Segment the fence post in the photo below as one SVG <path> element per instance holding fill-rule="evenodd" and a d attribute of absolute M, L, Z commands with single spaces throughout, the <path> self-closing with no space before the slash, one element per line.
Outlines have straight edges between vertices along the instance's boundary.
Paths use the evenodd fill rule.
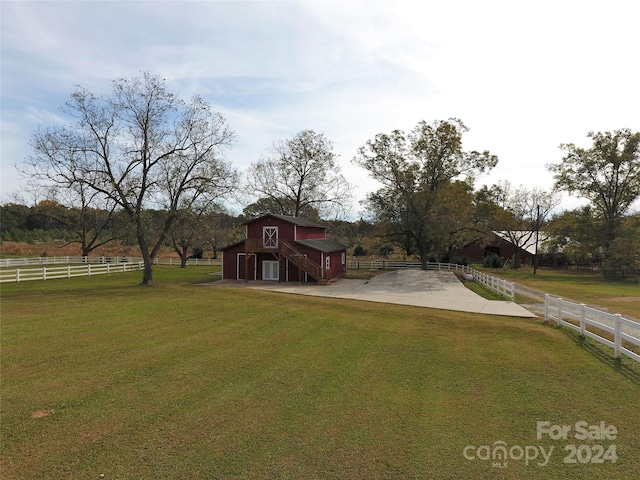
<path fill-rule="evenodd" d="M 71 266 L 69 265 L 67 265 L 67 278 L 71 278 Z"/>
<path fill-rule="evenodd" d="M 549 312 L 549 294 L 546 294 L 545 292 L 545 298 L 544 317 L 544 321 L 547 322 L 548 322 Z"/>
<path fill-rule="evenodd" d="M 88 271 L 87 275 L 90 276 L 91 276 L 91 265 L 90 262 L 87 266 L 88 268 L 87 273 Z"/>
<path fill-rule="evenodd" d="M 585 304 L 583 303 L 579 305 L 581 306 L 580 313 L 580 335 L 584 337 L 585 331 Z"/>
<path fill-rule="evenodd" d="M 620 323 L 621 315 L 616 313 L 614 323 L 614 332 L 615 330 L 614 339 L 614 358 L 620 358 L 621 337 L 620 333 L 621 327 Z"/>
<path fill-rule="evenodd" d="M 562 322 L 562 298 L 558 298 L 558 306 L 557 308 L 558 312 L 558 316 L 557 323 L 558 321 L 558 326 L 561 326 Z"/>

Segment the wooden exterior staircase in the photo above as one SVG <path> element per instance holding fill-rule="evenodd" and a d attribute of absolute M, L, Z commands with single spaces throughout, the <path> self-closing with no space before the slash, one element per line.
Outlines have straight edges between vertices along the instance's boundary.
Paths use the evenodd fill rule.
<path fill-rule="evenodd" d="M 328 283 L 329 279 L 324 277 L 323 271 L 322 267 L 297 250 L 290 242 L 280 239 L 279 242 L 279 252 L 281 256 L 285 258 L 316 280 L 317 284 L 324 285 Z"/>
<path fill-rule="evenodd" d="M 293 264 L 316 280 L 317 285 L 324 285 L 328 284 L 330 279 L 325 277 L 325 273 L 321 266 L 296 249 L 292 243 L 286 240 L 280 239 L 277 240 L 277 245 L 265 245 L 262 239 L 247 239 L 245 242 L 245 250 L 248 255 L 252 255 L 258 252 L 265 252 L 272 253 L 277 260 L 287 259 Z M 245 279 L 248 279 L 248 270 L 245 275 Z"/>

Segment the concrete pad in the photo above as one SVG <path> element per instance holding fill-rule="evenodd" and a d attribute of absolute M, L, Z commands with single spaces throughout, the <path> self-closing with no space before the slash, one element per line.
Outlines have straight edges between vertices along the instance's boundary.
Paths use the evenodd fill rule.
<path fill-rule="evenodd" d="M 265 282 L 251 282 L 222 280 L 209 285 L 231 286 L 274 291 L 285 293 L 378 302 L 485 314 L 532 318 L 537 316 L 512 301 L 494 301 L 485 299 L 465 287 L 453 272 L 408 269 L 385 273 L 368 280 L 339 279 L 329 285 L 323 286 L 308 284 Z"/>

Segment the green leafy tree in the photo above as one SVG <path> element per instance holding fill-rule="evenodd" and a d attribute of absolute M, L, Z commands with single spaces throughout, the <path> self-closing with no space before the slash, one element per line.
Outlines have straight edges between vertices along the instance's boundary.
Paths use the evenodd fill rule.
<path fill-rule="evenodd" d="M 488 171 L 497 164 L 497 157 L 487 151 L 481 152 L 474 151 L 466 152 L 462 149 L 462 135 L 469 130 L 459 119 L 450 119 L 445 121 L 436 121 L 431 124 L 421 121 L 408 135 L 398 129 L 388 134 L 379 134 L 359 149 L 355 161 L 369 172 L 371 176 L 382 184 L 382 188 L 368 195 L 365 204 L 372 213 L 378 224 L 384 228 L 383 235 L 405 251 L 408 256 L 417 253 L 424 269 L 430 255 L 434 256 L 450 250 L 451 235 L 460 231 L 470 210 L 457 206 L 453 200 L 471 202 L 468 192 L 477 174 Z M 459 182 L 455 199 L 441 192 L 457 187 L 452 186 L 454 181 Z M 443 222 L 452 226 L 446 229 L 441 228 Z M 466 187 L 462 189 L 461 182 L 466 182 Z"/>
<path fill-rule="evenodd" d="M 2 241 L 14 241 L 18 242 L 31 240 L 30 235 L 32 228 L 30 224 L 30 220 L 33 216 L 33 209 L 27 206 L 21 204 L 11 202 L 0 206 L 0 229 Z"/>
<path fill-rule="evenodd" d="M 607 249 L 618 236 L 622 218 L 629 210 L 634 201 L 640 196 L 640 132 L 633 132 L 629 129 L 622 129 L 611 132 L 590 132 L 588 136 L 594 144 L 589 148 L 582 148 L 572 144 L 562 144 L 560 147 L 565 154 L 560 164 L 551 164 L 547 167 L 554 173 L 555 187 L 569 192 L 576 192 L 590 201 L 599 218 L 604 220 L 606 244 Z"/>
<path fill-rule="evenodd" d="M 621 223 L 620 233 L 613 242 L 609 254 L 605 268 L 620 271 L 624 279 L 624 271 L 633 271 L 636 279 L 640 279 L 640 214 L 633 214 L 625 217 Z"/>
<path fill-rule="evenodd" d="M 548 230 L 551 236 L 551 240 L 548 247 L 553 253 L 564 255 L 569 263 L 578 266 L 591 266 L 601 263 L 600 247 L 605 243 L 603 221 L 598 219 L 592 207 L 588 205 L 577 209 L 564 211 L 552 217 L 549 223 Z"/>

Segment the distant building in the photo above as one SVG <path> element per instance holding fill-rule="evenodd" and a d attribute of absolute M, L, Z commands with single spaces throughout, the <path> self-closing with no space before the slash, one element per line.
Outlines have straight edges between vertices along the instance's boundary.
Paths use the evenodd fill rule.
<path fill-rule="evenodd" d="M 480 262 L 486 257 L 492 254 L 496 254 L 501 257 L 504 261 L 508 261 L 514 257 L 517 248 L 512 239 L 515 239 L 520 246 L 520 259 L 523 264 L 527 264 L 532 263 L 535 253 L 535 247 L 536 237 L 535 232 L 529 231 L 493 231 L 493 236 L 491 239 L 477 240 L 469 243 L 455 253 L 459 257 L 465 258 L 472 262 Z M 545 244 L 550 239 L 549 235 L 543 232 L 539 232 L 538 241 L 538 253 L 543 253 L 545 250 Z"/>
<path fill-rule="evenodd" d="M 315 222 L 301 218 L 278 215 L 266 215 L 246 223 L 246 240 L 229 246 L 222 250 L 223 260 L 222 279 L 249 280 L 313 282 L 324 284 L 346 273 L 346 247 L 326 238 L 326 227 Z"/>

